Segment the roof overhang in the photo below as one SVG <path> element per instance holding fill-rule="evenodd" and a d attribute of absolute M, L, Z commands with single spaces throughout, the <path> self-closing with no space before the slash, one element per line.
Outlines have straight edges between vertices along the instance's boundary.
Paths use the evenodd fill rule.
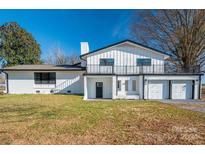
<path fill-rule="evenodd" d="M 164 56 L 164 59 L 166 59 L 170 57 L 171 55 L 168 54 L 156 49 L 152 48 L 136 42 L 131 40 L 123 40 L 125 41 L 121 41 L 107 46 L 96 50 L 90 52 L 80 56 L 80 58 L 85 60 L 88 56 L 104 51 L 105 49 L 108 50 L 106 49 L 111 49 L 126 43 L 137 47 L 140 48 L 144 49 L 157 54 Z"/>
<path fill-rule="evenodd" d="M 84 69 L 0 69 L 0 71 L 4 72 L 5 71 L 85 71 L 85 67 Z"/>

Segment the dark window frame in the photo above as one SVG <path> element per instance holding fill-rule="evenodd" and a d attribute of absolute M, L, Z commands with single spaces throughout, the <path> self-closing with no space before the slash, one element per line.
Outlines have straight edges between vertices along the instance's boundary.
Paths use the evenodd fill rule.
<path fill-rule="evenodd" d="M 114 66 L 114 58 L 100 58 L 100 66 Z M 106 62 L 107 59 L 107 62 Z M 110 60 L 111 60 L 111 61 Z M 110 61 L 110 62 L 109 62 Z"/>
<path fill-rule="evenodd" d="M 34 72 L 34 83 L 37 84 L 56 84 L 56 72 Z"/>
<path fill-rule="evenodd" d="M 137 58 L 136 60 L 137 66 L 151 66 L 151 58 Z"/>

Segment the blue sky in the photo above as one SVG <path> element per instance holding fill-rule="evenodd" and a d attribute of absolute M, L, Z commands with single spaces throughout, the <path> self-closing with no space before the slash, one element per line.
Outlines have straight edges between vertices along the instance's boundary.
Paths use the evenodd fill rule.
<path fill-rule="evenodd" d="M 32 34 L 39 44 L 40 44 L 42 53 L 42 58 L 45 58 L 46 54 L 56 47 L 60 47 L 65 53 L 70 54 L 77 53 L 75 54 L 80 54 L 80 42 L 85 41 L 89 42 L 89 46 L 91 51 L 93 50 L 121 40 L 127 39 L 130 37 L 129 32 L 129 24 L 131 21 L 134 10 L 0 10 L 0 25 L 6 22 L 18 22 L 20 25 L 22 27 Z M 203 81 L 205 84 L 205 77 L 203 77 Z"/>
<path fill-rule="evenodd" d="M 80 54 L 80 42 L 85 41 L 89 42 L 90 50 L 93 50 L 104 46 L 114 42 L 129 38 L 129 24 L 131 17 L 133 13 L 133 10 L 0 10 L 0 24 L 7 22 L 14 21 L 19 23 L 21 27 L 32 33 L 34 37 L 41 46 L 42 54 L 42 59 L 51 50 L 56 47 L 60 47 L 64 52 L 68 53 L 73 53 Z"/>

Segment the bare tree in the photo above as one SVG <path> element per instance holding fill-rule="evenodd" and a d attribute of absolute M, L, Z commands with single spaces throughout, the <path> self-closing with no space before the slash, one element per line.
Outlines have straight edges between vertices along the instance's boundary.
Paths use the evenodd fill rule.
<path fill-rule="evenodd" d="M 58 47 L 56 51 L 54 51 L 54 58 L 53 56 L 54 60 L 54 64 L 60 65 L 63 64 L 67 64 L 67 56 L 62 52 L 63 51 L 59 48 Z"/>
<path fill-rule="evenodd" d="M 61 48 L 58 47 L 56 48 L 52 50 L 50 50 L 52 51 L 48 53 L 46 59 L 43 61 L 47 64 L 63 65 L 64 64 L 72 65 L 77 63 L 80 62 L 79 56 L 75 54 L 67 55 L 65 53 Z"/>
<path fill-rule="evenodd" d="M 134 16 L 134 19 L 131 26 L 131 34 L 136 40 L 140 41 L 145 44 L 159 49 L 171 54 L 172 55 L 170 61 L 176 66 L 181 68 L 185 71 L 193 70 L 195 66 L 200 66 L 202 72 L 205 64 L 205 10 L 144 10 L 142 11 L 137 11 Z"/>

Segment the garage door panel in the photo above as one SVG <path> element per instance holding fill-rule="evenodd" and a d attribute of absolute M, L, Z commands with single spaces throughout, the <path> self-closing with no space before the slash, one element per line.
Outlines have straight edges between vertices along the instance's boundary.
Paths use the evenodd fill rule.
<path fill-rule="evenodd" d="M 179 80 L 181 81 L 172 81 L 172 99 L 191 99 L 192 97 L 192 82 L 190 81 L 183 81 Z"/>
<path fill-rule="evenodd" d="M 155 80 L 157 81 L 152 80 L 154 81 L 149 81 L 148 90 L 148 98 L 151 99 L 164 99 L 168 98 L 168 81 L 159 81 Z"/>

